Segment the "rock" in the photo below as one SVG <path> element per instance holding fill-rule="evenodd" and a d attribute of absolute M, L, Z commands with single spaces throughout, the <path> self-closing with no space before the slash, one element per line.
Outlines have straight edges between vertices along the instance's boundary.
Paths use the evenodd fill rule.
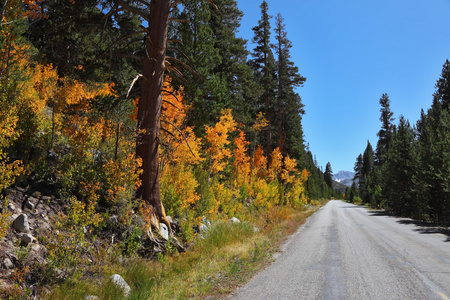
<path fill-rule="evenodd" d="M 129 295 L 131 291 L 131 289 L 130 287 L 120 275 L 116 274 L 115 274 L 111 276 L 110 279 L 118 288 L 122 289 L 123 292 L 125 297 L 127 298 Z"/>
<path fill-rule="evenodd" d="M 229 222 L 227 223 L 235 224 L 240 223 L 240 220 L 235 217 L 233 217 L 227 221 Z"/>
<path fill-rule="evenodd" d="M 257 227 L 253 227 L 253 232 L 255 233 L 260 231 L 261 230 Z"/>
<path fill-rule="evenodd" d="M 25 206 L 31 210 L 34 210 L 35 206 L 35 204 L 29 200 L 27 200 L 27 203 L 26 201 Z"/>
<path fill-rule="evenodd" d="M 89 295 L 85 297 L 84 300 L 99 300 L 99 297 L 94 295 Z"/>
<path fill-rule="evenodd" d="M 15 209 L 15 208 L 14 204 L 10 202 L 9 204 L 8 202 L 8 208 L 12 211 L 16 210 Z"/>
<path fill-rule="evenodd" d="M 12 269 L 14 268 L 14 264 L 12 262 L 9 258 L 4 258 L 3 263 L 4 268 L 7 269 Z"/>
<path fill-rule="evenodd" d="M 163 223 L 161 223 L 160 226 L 160 235 L 166 240 L 170 239 L 169 238 L 169 231 L 167 225 Z"/>
<path fill-rule="evenodd" d="M 202 223 L 206 225 L 208 228 L 211 227 L 211 224 L 209 220 L 204 216 L 202 218 Z"/>
<path fill-rule="evenodd" d="M 171 216 L 166 216 L 166 217 L 169 222 L 169 223 L 173 223 L 173 220 Z"/>
<path fill-rule="evenodd" d="M 208 228 L 205 224 L 201 223 L 200 228 L 200 234 L 205 233 L 207 233 L 209 229 Z"/>
<path fill-rule="evenodd" d="M 112 224 L 117 225 L 119 223 L 118 219 L 116 215 L 112 215 L 109 219 L 109 222 Z"/>
<path fill-rule="evenodd" d="M 28 246 L 28 244 L 32 243 L 34 239 L 34 238 L 31 234 L 27 233 L 21 236 L 21 242 L 26 246 Z"/>
<path fill-rule="evenodd" d="M 13 223 L 13 227 L 16 231 L 20 232 L 27 233 L 30 231 L 28 222 L 28 218 L 27 215 L 23 214 L 21 214 L 15 219 Z"/>

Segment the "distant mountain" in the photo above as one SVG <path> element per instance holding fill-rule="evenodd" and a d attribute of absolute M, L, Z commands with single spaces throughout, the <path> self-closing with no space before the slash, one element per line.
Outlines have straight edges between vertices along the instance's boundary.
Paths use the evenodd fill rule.
<path fill-rule="evenodd" d="M 333 175 L 333 180 L 344 185 L 349 187 L 352 185 L 355 172 L 345 171 L 339 171 L 339 172 Z"/>
<path fill-rule="evenodd" d="M 344 193 L 346 191 L 347 187 L 347 186 L 341 183 L 334 180 L 332 182 L 333 189 L 336 190 L 341 191 L 339 192 Z"/>

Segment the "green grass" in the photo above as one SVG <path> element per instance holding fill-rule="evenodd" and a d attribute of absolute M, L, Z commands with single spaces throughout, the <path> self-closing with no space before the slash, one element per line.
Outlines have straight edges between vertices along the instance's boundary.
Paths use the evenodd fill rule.
<path fill-rule="evenodd" d="M 53 291 L 47 295 L 47 299 L 83 299 L 87 295 L 97 295 L 101 299 L 124 299 L 122 292 L 111 284 L 108 279 L 114 273 L 120 274 L 131 287 L 131 293 L 128 299 L 198 299 L 210 296 L 214 298 L 220 298 L 234 291 L 236 287 L 245 283 L 256 273 L 272 260 L 273 255 L 279 248 L 280 244 L 302 224 L 316 209 L 311 209 L 303 211 L 284 208 L 275 208 L 252 223 L 246 222 L 231 224 L 219 221 L 214 223 L 205 238 L 198 237 L 194 244 L 185 253 L 161 256 L 156 260 L 148 260 L 141 258 L 130 258 L 121 263 L 117 261 L 103 267 L 101 278 L 93 276 L 87 280 L 67 281 L 60 286 L 54 287 Z M 258 232 L 254 230 L 255 226 L 259 228 Z"/>

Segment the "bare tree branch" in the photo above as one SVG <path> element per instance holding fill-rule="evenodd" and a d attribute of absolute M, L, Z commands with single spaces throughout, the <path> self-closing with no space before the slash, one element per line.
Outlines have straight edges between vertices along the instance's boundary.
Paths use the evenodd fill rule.
<path fill-rule="evenodd" d="M 142 10 L 127 3 L 122 0 L 118 0 L 118 2 L 123 8 L 124 9 L 128 11 L 141 17 L 148 22 L 150 22 L 149 14 Z M 140 1 L 139 1 L 139 2 L 143 3 Z"/>
<path fill-rule="evenodd" d="M 166 57 L 166 60 L 172 60 L 183 66 L 183 67 L 187 69 L 193 74 L 199 78 L 204 80 L 206 78 L 204 78 L 193 69 L 187 65 L 187 64 L 176 58 L 172 57 Z"/>
<path fill-rule="evenodd" d="M 127 99 L 136 81 L 141 77 L 143 77 L 143 75 L 142 74 L 138 74 L 133 80 L 128 90 L 127 95 Z"/>
<path fill-rule="evenodd" d="M 196 157 L 196 156 L 191 148 L 189 143 L 186 137 L 182 131 L 174 124 L 171 122 L 167 120 L 161 119 L 161 121 L 165 122 L 171 125 L 181 134 L 187 145 L 193 156 Z"/>

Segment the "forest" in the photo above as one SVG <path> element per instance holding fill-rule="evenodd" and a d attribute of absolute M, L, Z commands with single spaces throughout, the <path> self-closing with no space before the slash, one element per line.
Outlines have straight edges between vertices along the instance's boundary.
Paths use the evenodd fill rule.
<path fill-rule="evenodd" d="M 368 140 L 365 151 L 357 157 L 354 168 L 356 182 L 345 192 L 345 199 L 354 202 L 364 203 L 376 208 L 383 208 L 397 215 L 447 227 L 450 226 L 450 63 L 447 59 L 443 66 L 441 75 L 437 80 L 430 108 L 426 111 L 422 109 L 420 119 L 413 126 L 405 117 L 401 115 L 396 126 L 390 106 L 390 100 L 388 94 L 383 94 L 379 100 L 381 128 L 377 134 L 378 138 L 375 150 Z"/>
<path fill-rule="evenodd" d="M 307 79 L 291 59 L 292 44 L 288 38 L 283 18 L 279 13 L 273 20 L 265 0 L 260 6 L 261 18 L 253 28 L 255 49 L 247 50 L 247 41 L 237 36 L 243 14 L 238 8 L 235 0 L 134 1 L 118 0 L 5 0 L 1 5 L 0 68 L 0 186 L 2 206 L 0 213 L 0 239 L 14 237 L 11 227 L 11 218 L 15 217 L 12 201 L 22 194 L 57 210 L 49 219 L 49 228 L 40 228 L 39 236 L 30 237 L 46 248 L 46 264 L 20 264 L 20 253 L 28 255 L 29 247 L 19 246 L 14 260 L 19 267 L 9 278 L 16 285 L 0 290 L 0 296 L 10 299 L 26 298 L 41 285 L 60 284 L 66 280 L 80 278 L 93 271 L 92 265 L 100 265 L 103 257 L 112 251 L 121 257 L 139 256 L 151 259 L 165 257 L 168 248 L 182 253 L 197 241 L 205 223 L 226 221 L 235 218 L 251 223 L 261 219 L 263 229 L 288 213 L 284 209 L 302 210 L 322 199 L 342 196 L 334 190 L 306 145 L 303 134 L 302 117 L 305 112 L 299 92 Z M 35 205 L 29 201 L 22 205 L 22 211 Z M 169 238 L 160 239 L 163 231 L 169 231 Z"/>

